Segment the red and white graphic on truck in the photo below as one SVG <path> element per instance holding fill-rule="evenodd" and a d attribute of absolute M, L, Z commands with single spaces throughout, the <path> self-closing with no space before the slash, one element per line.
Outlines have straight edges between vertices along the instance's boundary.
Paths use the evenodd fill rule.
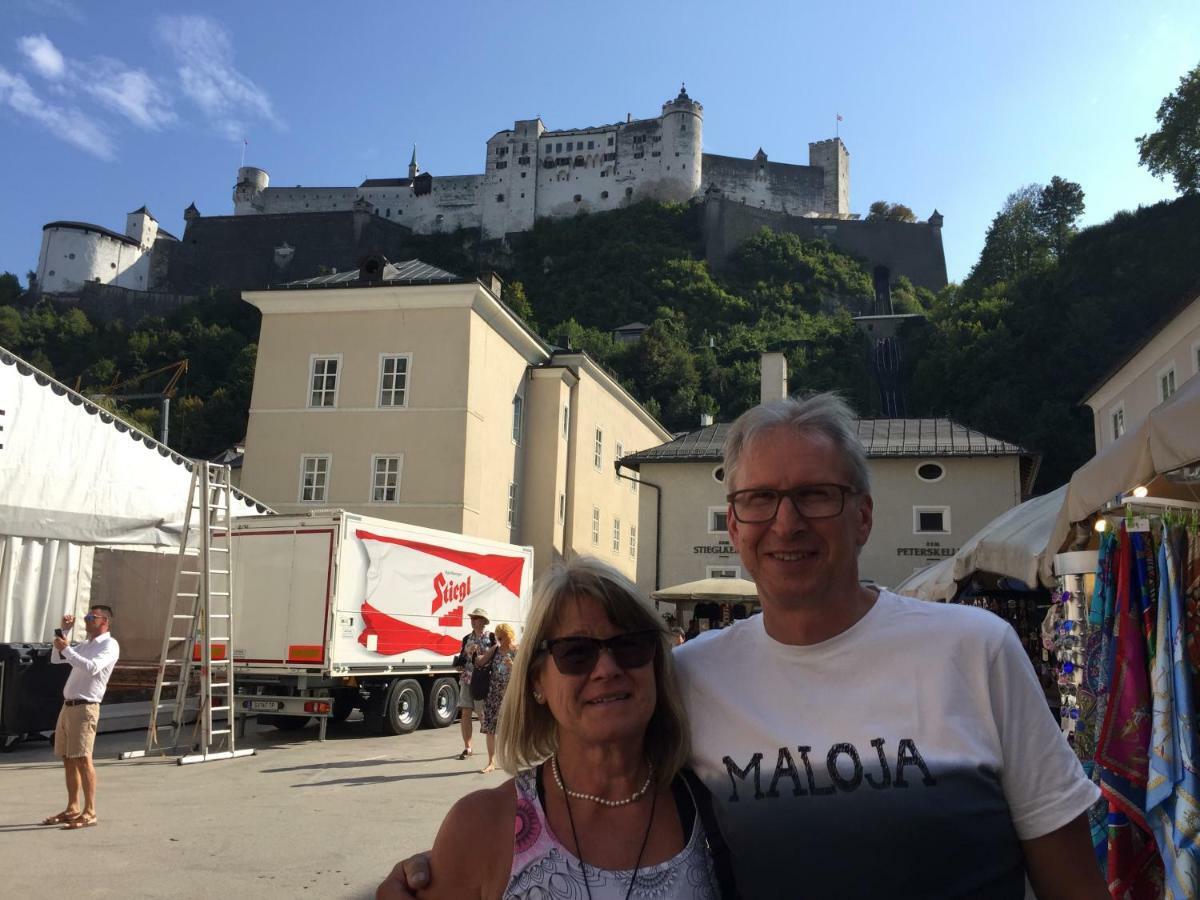
<path fill-rule="evenodd" d="M 361 612 L 365 626 L 357 642 L 381 655 L 394 655 L 420 649 L 450 658 L 459 652 L 467 605 L 485 607 L 493 619 L 507 618 L 503 611 L 510 609 L 514 617 L 518 607 L 525 557 L 467 552 L 357 529 L 354 535 L 363 543 L 369 562 Z M 438 629 L 456 629 L 452 635 L 404 620 L 405 615 L 428 621 L 435 616 Z M 412 598 L 428 597 L 428 607 Z"/>

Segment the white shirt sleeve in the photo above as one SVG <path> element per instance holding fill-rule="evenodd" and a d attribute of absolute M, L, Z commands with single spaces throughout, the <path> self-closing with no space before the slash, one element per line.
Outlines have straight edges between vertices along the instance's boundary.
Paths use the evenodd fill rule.
<path fill-rule="evenodd" d="M 96 656 L 89 658 L 78 653 L 73 646 L 63 650 L 62 654 L 69 663 L 75 668 L 80 669 L 92 676 L 99 674 L 107 667 L 111 667 L 116 662 L 118 655 L 118 649 L 116 643 L 111 640 L 106 640 L 102 645 Z"/>
<path fill-rule="evenodd" d="M 1049 709 L 1043 689 L 1015 632 L 1011 627 L 1004 627 L 1005 634 L 990 664 L 991 704 L 1000 738 L 1003 761 L 1001 780 L 1017 835 L 1022 841 L 1037 838 L 1063 827 L 1087 810 L 1099 796 L 1099 789 L 1087 777 L 1079 760 Z"/>

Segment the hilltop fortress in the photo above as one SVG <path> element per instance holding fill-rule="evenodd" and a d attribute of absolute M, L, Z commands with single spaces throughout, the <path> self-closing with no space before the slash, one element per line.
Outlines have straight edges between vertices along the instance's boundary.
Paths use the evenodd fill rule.
<path fill-rule="evenodd" d="M 478 236 L 478 266 L 487 268 L 540 219 L 614 210 L 643 200 L 702 202 L 705 251 L 709 263 L 718 269 L 740 244 L 763 227 L 827 242 L 864 260 L 874 279 L 877 311 L 890 309 L 890 287 L 900 275 L 935 292 L 946 284 L 941 215 L 935 210 L 924 223 L 861 219 L 849 211 L 849 153 L 839 138 L 809 143 L 809 165 L 772 162 L 761 149 L 750 159 L 703 153 L 703 107 L 682 89 L 655 118 L 550 132 L 540 119 L 519 120 L 487 141 L 483 175 L 437 176 L 420 170 L 415 148 L 405 178 L 369 178 L 356 187 L 272 187 L 265 169 L 240 167 L 230 215 L 203 216 L 193 203 L 183 213 L 185 229 L 181 240 L 161 229 L 145 207 L 129 214 L 124 234 L 80 221 L 55 221 L 44 226 L 35 288 L 45 294 L 81 298 L 95 314 L 125 314 L 126 305 L 157 310 L 218 285 L 238 290 L 257 289 L 330 271 L 354 269 L 367 254 L 409 259 L 414 235 L 463 231 Z"/>
<path fill-rule="evenodd" d="M 540 118 L 515 121 L 513 128 L 498 132 L 487 141 L 483 175 L 437 176 L 419 170 L 415 148 L 406 178 L 369 178 L 356 187 L 270 187 L 268 172 L 254 167 L 240 167 L 233 198 L 235 216 L 338 211 L 369 203 L 372 213 L 421 233 L 478 227 L 484 239 L 501 239 L 509 234 L 531 230 L 538 217 L 567 217 L 579 213 L 609 210 L 645 199 L 687 201 L 715 188 L 732 201 L 793 216 L 849 218 L 849 154 L 839 138 L 810 143 L 808 166 L 771 162 L 761 148 L 751 160 L 702 152 L 703 107 L 682 88 L 677 97 L 663 104 L 660 117 L 575 129 L 548 131 Z"/>

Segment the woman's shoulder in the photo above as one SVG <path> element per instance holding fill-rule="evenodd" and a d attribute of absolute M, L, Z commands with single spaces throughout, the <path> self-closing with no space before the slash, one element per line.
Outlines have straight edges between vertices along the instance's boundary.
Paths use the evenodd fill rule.
<path fill-rule="evenodd" d="M 439 874 L 434 886 L 437 897 L 489 896 L 497 885 L 503 886 L 510 871 L 517 801 L 513 778 L 496 787 L 475 791 L 457 800 L 447 814 L 437 835 L 431 855 L 431 868 Z M 464 848 L 469 849 L 473 865 L 462 865 Z"/>

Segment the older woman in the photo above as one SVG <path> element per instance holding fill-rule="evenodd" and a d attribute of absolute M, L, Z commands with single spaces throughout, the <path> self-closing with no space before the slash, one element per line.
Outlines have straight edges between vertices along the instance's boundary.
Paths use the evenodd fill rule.
<path fill-rule="evenodd" d="M 480 730 L 486 737 L 488 756 L 487 764 L 480 771 L 485 774 L 495 770 L 495 737 L 502 701 L 509 683 L 517 647 L 514 630 L 507 622 L 496 627 L 495 635 L 498 642 L 476 659 L 476 665 L 480 667 L 491 667 L 488 694 L 484 705 Z"/>
<path fill-rule="evenodd" d="M 430 863 L 435 876 L 420 897 L 488 897 L 519 898 L 558 895 L 598 900 L 653 893 L 659 899 L 716 897 L 716 888 L 696 801 L 679 773 L 688 755 L 687 728 L 680 702 L 664 623 L 625 577 L 600 561 L 582 558 L 547 571 L 536 586 L 525 637 L 526 651 L 517 656 L 501 713 L 497 755 L 503 768 L 517 776 L 497 788 L 468 794 L 451 808 L 437 836 Z M 472 865 L 462 865 L 462 848 L 472 847 Z"/>

